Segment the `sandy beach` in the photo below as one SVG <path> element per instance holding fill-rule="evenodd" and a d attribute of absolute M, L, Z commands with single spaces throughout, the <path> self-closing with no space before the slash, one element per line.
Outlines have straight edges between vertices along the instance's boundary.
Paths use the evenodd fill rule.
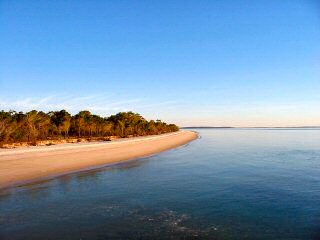
<path fill-rule="evenodd" d="M 73 172 L 120 162 L 142 157 L 149 156 L 167 150 L 183 145 L 197 138 L 197 133 L 190 131 L 180 131 L 178 132 L 153 136 L 139 137 L 108 142 L 98 143 L 63 144 L 54 146 L 48 146 L 32 147 L 13 149 L 0 149 L 0 189 L 18 185 Z"/>

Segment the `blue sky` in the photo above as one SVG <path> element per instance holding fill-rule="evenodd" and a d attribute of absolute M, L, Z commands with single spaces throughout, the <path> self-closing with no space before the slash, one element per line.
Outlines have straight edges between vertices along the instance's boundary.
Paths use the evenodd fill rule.
<path fill-rule="evenodd" d="M 49 111 L 65 108 L 73 113 L 85 109 L 103 115 L 130 110 L 138 112 L 149 118 L 157 118 L 183 126 L 194 125 L 233 126 L 281 126 L 320 125 L 320 4 L 317 0 L 249 1 L 241 0 L 201 1 L 49 1 L 12 1 L 0 0 L 0 109 L 12 109 L 26 111 L 33 109 Z"/>

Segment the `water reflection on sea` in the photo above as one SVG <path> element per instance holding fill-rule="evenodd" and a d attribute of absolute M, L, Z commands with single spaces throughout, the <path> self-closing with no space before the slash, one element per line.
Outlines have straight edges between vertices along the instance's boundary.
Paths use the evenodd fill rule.
<path fill-rule="evenodd" d="M 235 129 L 215 130 L 199 130 L 202 138 L 185 146 L 151 157 L 82 172 L 70 174 L 6 190 L 0 192 L 0 239 L 305 239 L 320 239 L 320 131 L 291 129 L 285 130 L 239 130 Z"/>

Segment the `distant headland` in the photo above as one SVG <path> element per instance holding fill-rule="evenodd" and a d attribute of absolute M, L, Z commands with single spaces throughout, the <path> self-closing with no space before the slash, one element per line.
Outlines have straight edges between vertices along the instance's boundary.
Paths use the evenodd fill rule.
<path fill-rule="evenodd" d="M 320 129 L 320 126 L 297 126 L 279 127 L 239 127 L 223 126 L 219 127 L 213 126 L 190 126 L 186 127 L 181 127 L 181 129 L 228 129 L 232 128 L 239 129 Z"/>

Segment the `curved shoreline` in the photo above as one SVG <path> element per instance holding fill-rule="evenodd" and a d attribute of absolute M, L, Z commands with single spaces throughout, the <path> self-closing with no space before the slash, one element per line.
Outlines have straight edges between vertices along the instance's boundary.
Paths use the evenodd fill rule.
<path fill-rule="evenodd" d="M 140 137 L 120 140 L 116 141 L 100 143 L 68 144 L 44 147 L 35 147 L 4 150 L 0 151 L 0 190 L 6 188 L 21 185 L 43 179 L 53 178 L 57 176 L 91 169 L 149 156 L 183 145 L 198 138 L 198 133 L 191 131 L 180 131 L 178 132 L 153 136 Z"/>

